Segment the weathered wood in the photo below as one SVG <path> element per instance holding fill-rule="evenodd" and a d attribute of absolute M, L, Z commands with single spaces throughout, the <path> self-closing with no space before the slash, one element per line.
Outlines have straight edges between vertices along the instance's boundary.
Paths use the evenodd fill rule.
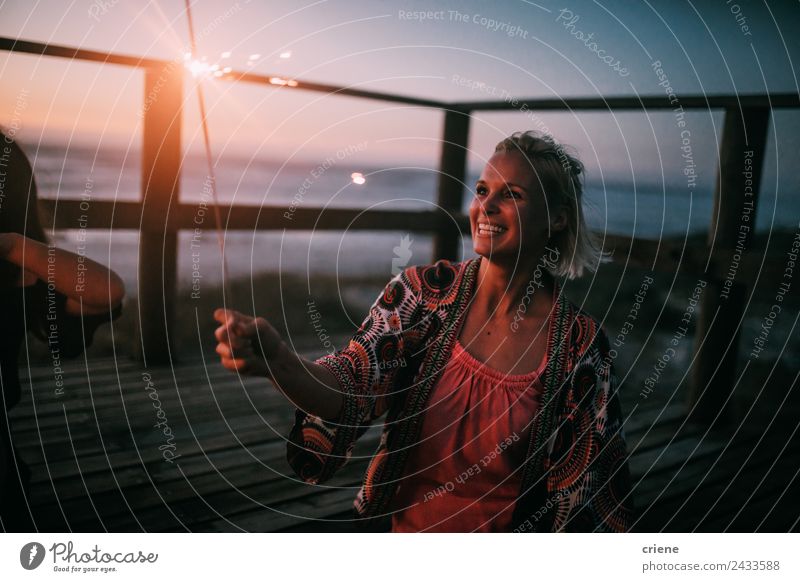
<path fill-rule="evenodd" d="M 101 51 L 97 51 L 47 43 L 42 43 L 6 37 L 0 37 L 0 50 L 53 57 L 65 58 L 73 61 L 77 60 L 134 67 L 164 67 L 168 62 L 128 55 L 122 55 Z"/>
<path fill-rule="evenodd" d="M 695 360 L 691 372 L 691 388 L 688 401 L 691 420 L 722 427 L 730 422 L 731 400 L 729 396 L 734 387 L 738 366 L 738 345 L 747 292 L 744 274 L 734 256 L 746 256 L 753 238 L 759 186 L 763 163 L 770 109 L 726 110 L 708 245 L 711 256 L 724 252 L 731 258 L 724 278 L 714 278 L 716 274 L 712 272 L 701 299 L 695 338 Z"/>
<path fill-rule="evenodd" d="M 509 97 L 501 101 L 475 101 L 454 103 L 450 105 L 473 111 L 605 111 L 637 110 L 641 111 L 662 109 L 671 110 L 675 108 L 675 103 L 665 96 L 628 96 L 545 98 L 521 98 Z M 796 93 L 774 93 L 769 95 L 745 95 L 739 94 L 717 95 L 681 95 L 680 104 L 683 109 L 699 109 L 699 110 L 761 107 L 782 108 L 800 108 L 800 96 Z"/>
<path fill-rule="evenodd" d="M 313 91 L 344 96 L 377 100 L 422 107 L 441 108 L 447 107 L 446 103 L 430 99 L 418 98 L 355 88 L 351 86 L 342 86 L 292 79 L 292 87 L 282 86 L 281 75 L 259 74 L 248 72 L 232 71 L 219 78 L 223 80 L 267 85 L 276 89 Z M 159 60 L 76 48 L 67 46 L 29 41 L 5 37 L 0 37 L 0 50 L 101 63 L 157 69 L 176 65 L 182 68 L 183 62 Z"/>
<path fill-rule="evenodd" d="M 178 465 L 165 462 L 157 448 L 162 436 L 152 427 L 153 412 L 141 384 L 142 367 L 126 363 L 118 386 L 99 386 L 114 373 L 114 360 L 91 361 L 88 371 L 75 366 L 69 368 L 71 399 L 63 403 L 67 410 L 51 405 L 50 398 L 38 398 L 36 385 L 11 416 L 15 443 L 33 471 L 32 501 L 40 527 L 53 531 L 241 531 L 359 531 L 352 519 L 352 501 L 380 437 L 379 422 L 358 441 L 351 462 L 323 487 L 301 483 L 287 466 L 285 437 L 292 419 L 293 408 L 280 394 L 254 379 L 242 385 L 239 378 L 216 367 L 203 367 L 210 357 L 181 363 L 177 368 L 148 368 L 156 383 L 181 455 Z M 680 399 L 633 407 L 623 396 L 623 410 L 631 415 L 625 423 L 637 504 L 647 511 L 639 531 L 657 530 L 672 517 L 665 508 L 674 508 L 697 487 L 696 499 L 706 500 L 706 490 L 718 491 L 739 467 L 733 460 L 746 458 L 762 434 L 740 434 L 734 443 L 683 423 Z M 739 507 L 727 503 L 729 492 L 702 527 L 729 522 Z M 762 447 L 787 443 L 787 435 L 768 433 Z M 783 458 L 787 466 L 797 467 L 798 447 L 794 444 Z M 49 382 L 49 376 L 32 367 L 30 377 L 41 386 Z M 92 392 L 70 383 L 79 376 L 92 383 Z M 753 457 L 753 468 L 770 462 L 766 453 Z M 19 419 L 26 419 L 29 426 L 20 426 Z M 702 507 L 692 501 L 695 513 Z"/>
<path fill-rule="evenodd" d="M 682 495 L 671 496 L 667 501 L 654 506 L 635 531 L 690 532 L 719 532 L 732 522 L 735 515 L 742 509 L 745 515 L 755 516 L 748 506 L 757 504 L 765 498 L 776 499 L 781 492 L 790 486 L 793 471 L 786 471 L 785 467 L 796 466 L 799 451 L 786 449 L 776 460 L 772 455 L 752 457 L 743 470 L 737 473 L 742 461 L 725 454 L 723 462 L 728 466 L 727 470 L 714 471 Z M 797 505 L 795 501 L 794 509 L 797 516 Z"/>
<path fill-rule="evenodd" d="M 275 206 L 231 205 L 222 204 L 219 209 L 227 231 L 243 231 L 354 230 L 434 232 L 446 221 L 453 219 L 438 211 L 388 210 L 378 210 L 355 208 L 332 208 L 310 207 L 296 208 L 290 213 L 291 219 L 284 216 L 288 211 L 288 206 Z M 91 229 L 138 230 L 142 221 L 142 204 L 138 202 L 118 202 L 107 200 L 94 200 L 90 212 L 91 220 L 86 227 Z M 60 229 L 74 228 L 79 218 L 87 212 L 80 209 L 80 200 L 66 200 L 41 199 L 40 203 L 44 210 L 55 217 L 55 228 Z M 168 228 L 176 230 L 192 230 L 197 227 L 195 220 L 199 206 L 186 203 L 174 203 L 170 210 Z M 463 232 L 469 232 L 468 218 L 460 214 L 455 217 L 458 225 Z M 213 228 L 217 225 L 213 212 L 208 212 L 204 218 L 204 227 Z"/>
<path fill-rule="evenodd" d="M 161 68 L 148 68 L 145 75 L 144 135 L 142 155 L 142 207 L 139 246 L 139 341 L 137 345 L 137 358 L 150 365 L 170 362 L 172 357 L 171 330 L 174 324 L 177 256 L 177 231 L 169 227 L 170 206 L 178 201 L 182 153 L 181 148 L 181 121 L 183 101 L 183 67 L 171 63 Z"/>
<path fill-rule="evenodd" d="M 462 215 L 464 182 L 466 178 L 466 168 L 470 118 L 468 110 L 447 109 L 445 113 L 437 193 L 437 203 L 439 210 L 449 215 Z M 442 259 L 459 260 L 461 248 L 461 230 L 457 221 L 451 220 L 441 223 L 441 229 L 434 238 L 434 260 Z"/>

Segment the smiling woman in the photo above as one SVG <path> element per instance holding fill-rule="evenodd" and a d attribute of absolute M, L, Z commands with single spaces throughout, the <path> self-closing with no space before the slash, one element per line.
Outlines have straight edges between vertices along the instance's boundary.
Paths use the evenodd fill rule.
<path fill-rule="evenodd" d="M 519 132 L 499 143 L 479 179 L 469 213 L 476 259 L 409 267 L 391 279 L 346 347 L 312 362 L 295 355 L 267 320 L 218 309 L 218 350 L 227 369 L 266 376 L 299 408 L 288 441 L 288 461 L 302 479 L 314 485 L 326 481 L 349 460 L 356 440 L 372 422 L 386 414 L 382 438 L 355 500 L 356 519 L 367 526 L 390 527 L 395 532 L 424 531 L 628 531 L 633 517 L 629 471 L 617 387 L 607 338 L 599 323 L 565 298 L 556 277 L 574 278 L 595 267 L 603 255 L 586 227 L 581 207 L 581 164 L 548 136 Z M 381 365 L 390 361 L 403 361 L 404 367 Z"/>
<path fill-rule="evenodd" d="M 580 277 L 585 269 L 594 271 L 600 261 L 606 259 L 596 238 L 586 225 L 582 203 L 583 188 L 580 177 L 583 172 L 583 164 L 547 135 L 534 132 L 518 132 L 497 144 L 494 155 L 489 160 L 478 182 L 470 213 L 473 235 L 477 234 L 475 242 L 475 252 L 482 254 L 479 248 L 485 249 L 486 238 L 491 234 L 500 235 L 489 240 L 503 245 L 494 247 L 494 253 L 516 250 L 522 262 L 537 263 L 541 257 L 521 256 L 523 250 L 538 250 L 541 256 L 548 242 L 557 249 L 561 259 L 552 274 L 573 278 Z M 523 241 L 513 238 L 524 230 L 527 240 Z M 518 225 L 509 234 L 509 225 Z M 503 200 L 511 200 L 514 204 L 503 204 Z"/>

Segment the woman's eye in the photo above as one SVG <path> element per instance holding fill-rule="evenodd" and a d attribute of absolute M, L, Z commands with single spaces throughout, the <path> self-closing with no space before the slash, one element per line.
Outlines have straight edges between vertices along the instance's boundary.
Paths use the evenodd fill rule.
<path fill-rule="evenodd" d="M 518 192 L 510 190 L 505 190 L 504 196 L 509 198 L 518 199 L 522 198 L 522 195 Z M 484 196 L 488 195 L 488 189 L 483 186 L 478 186 L 475 191 L 476 196 Z"/>

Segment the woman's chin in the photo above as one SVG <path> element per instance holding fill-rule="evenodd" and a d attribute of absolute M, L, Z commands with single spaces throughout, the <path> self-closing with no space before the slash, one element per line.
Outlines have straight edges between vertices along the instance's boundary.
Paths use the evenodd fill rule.
<path fill-rule="evenodd" d="M 490 260 L 496 260 L 509 255 L 508 250 L 502 245 L 494 244 L 490 241 L 486 239 L 473 239 L 473 251 L 478 255 Z"/>

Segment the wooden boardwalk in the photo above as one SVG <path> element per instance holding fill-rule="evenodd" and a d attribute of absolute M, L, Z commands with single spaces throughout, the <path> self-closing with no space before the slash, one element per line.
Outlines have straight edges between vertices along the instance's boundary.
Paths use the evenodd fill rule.
<path fill-rule="evenodd" d="M 285 460 L 285 438 L 293 418 L 292 407 L 264 380 L 237 377 L 221 368 L 212 354 L 203 359 L 184 360 L 175 368 L 161 367 L 147 370 L 129 359 L 80 361 L 67 363 L 63 396 L 55 393 L 52 368 L 43 365 L 23 374 L 23 400 L 11 415 L 16 446 L 32 470 L 31 502 L 38 529 L 49 531 L 354 531 L 350 509 L 369 457 L 376 446 L 380 428 L 374 425 L 360 440 L 351 463 L 330 482 L 317 488 L 298 481 Z M 789 412 L 770 427 L 745 424 L 733 436 L 707 433 L 702 428 L 684 425 L 683 399 L 637 406 L 623 393 L 623 408 L 629 416 L 626 427 L 639 518 L 635 531 L 797 531 L 800 512 L 800 443 L 797 419 Z M 175 436 L 170 442 L 162 430 L 167 425 Z M 168 462 L 163 451 L 173 451 L 177 458 Z"/>

